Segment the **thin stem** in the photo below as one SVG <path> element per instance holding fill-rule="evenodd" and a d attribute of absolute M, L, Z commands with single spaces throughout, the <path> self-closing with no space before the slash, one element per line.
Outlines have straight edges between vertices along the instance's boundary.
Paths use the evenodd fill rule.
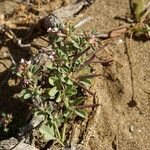
<path fill-rule="evenodd" d="M 64 142 L 66 138 L 66 133 L 67 123 L 64 123 L 62 134 L 62 142 Z"/>
<path fill-rule="evenodd" d="M 56 138 L 57 142 L 63 146 L 64 148 L 64 146 L 63 142 L 59 139 Z"/>
<path fill-rule="evenodd" d="M 141 18 L 141 21 L 139 22 L 144 22 L 144 21 L 149 14 L 150 12 L 150 8 L 147 8 L 147 10 Z"/>
<path fill-rule="evenodd" d="M 77 77 L 78 79 L 85 78 L 91 78 L 103 75 L 101 74 L 90 74 L 88 75 L 81 75 Z"/>
<path fill-rule="evenodd" d="M 91 108 L 99 106 L 99 104 L 84 104 L 86 105 L 81 105 L 75 106 L 76 109 L 89 108 Z"/>
<path fill-rule="evenodd" d="M 74 60 L 74 62 L 81 56 L 85 54 L 88 50 L 90 50 L 91 47 L 90 46 L 88 47 L 83 51 L 75 55 Z"/>
<path fill-rule="evenodd" d="M 90 64 L 91 61 L 95 58 L 95 54 L 93 54 L 88 60 L 84 62 L 83 66 Z"/>
<path fill-rule="evenodd" d="M 94 53 L 89 59 L 90 60 L 85 61 L 84 64 L 76 71 L 79 71 L 84 67 L 87 65 L 89 65 L 94 58 L 96 57 L 96 53 L 97 53 L 105 48 L 107 48 L 105 47 L 109 44 L 107 42 L 105 45 L 101 47 L 96 51 Z"/>
<path fill-rule="evenodd" d="M 84 90 L 86 91 L 93 96 L 96 95 L 94 93 L 89 90 L 80 83 L 73 80 L 72 80 L 75 84 L 79 86 Z"/>
<path fill-rule="evenodd" d="M 56 122 L 54 120 L 54 124 L 58 137 L 60 140 L 61 142 L 61 136 Z"/>

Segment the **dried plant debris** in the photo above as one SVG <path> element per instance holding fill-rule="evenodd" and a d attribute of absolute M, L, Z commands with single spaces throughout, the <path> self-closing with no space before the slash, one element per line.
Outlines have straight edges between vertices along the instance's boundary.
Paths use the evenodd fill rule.
<path fill-rule="evenodd" d="M 48 29 L 50 27 L 55 27 L 57 23 L 58 24 L 64 24 L 66 20 L 71 18 L 73 17 L 81 11 L 85 6 L 89 6 L 90 3 L 84 0 L 85 1 L 81 1 L 65 7 L 63 7 L 55 11 L 51 14 L 45 17 L 40 21 L 42 22 L 41 25 L 46 29 Z"/>

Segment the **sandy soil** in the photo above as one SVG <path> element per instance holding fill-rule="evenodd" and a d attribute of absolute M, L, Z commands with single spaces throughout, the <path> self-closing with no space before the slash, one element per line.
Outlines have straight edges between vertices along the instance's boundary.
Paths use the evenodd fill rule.
<path fill-rule="evenodd" d="M 150 105 L 149 101 L 150 87 L 150 82 L 149 77 L 150 71 L 149 67 L 150 57 L 150 42 L 148 41 L 145 42 L 132 40 L 130 45 L 129 39 L 124 37 L 120 37 L 107 49 L 111 52 L 113 59 L 117 61 L 117 62 L 114 61 L 111 66 L 105 67 L 99 65 L 95 66 L 96 71 L 105 75 L 101 78 L 97 77 L 95 80 L 96 82 L 92 88 L 97 94 L 96 100 L 100 105 L 95 111 L 88 123 L 84 134 L 82 132 L 83 142 L 86 147 L 85 149 L 98 150 L 148 150 L 150 147 L 149 139 L 150 141 Z M 106 0 L 104 1 L 96 0 L 94 4 L 83 13 L 83 16 L 87 16 L 89 15 L 94 18 L 89 24 L 85 25 L 85 29 L 95 28 L 99 31 L 103 32 L 108 31 L 120 25 L 124 25 L 124 21 L 118 21 L 113 18 L 117 16 L 124 17 L 125 15 L 130 13 L 129 4 L 129 0 L 121 0 L 123 1 L 115 0 Z"/>

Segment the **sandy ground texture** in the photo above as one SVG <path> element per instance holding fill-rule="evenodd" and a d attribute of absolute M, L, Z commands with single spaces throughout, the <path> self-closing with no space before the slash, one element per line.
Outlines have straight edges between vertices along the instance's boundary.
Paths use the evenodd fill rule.
<path fill-rule="evenodd" d="M 100 105 L 95 111 L 91 118 L 86 125 L 86 129 L 84 133 L 82 132 L 83 141 L 82 141 L 84 145 L 86 150 L 150 150 L 150 102 L 150 97 L 149 99 L 150 91 L 150 78 L 149 80 L 150 72 L 149 66 L 150 64 L 150 51 L 149 53 L 150 45 L 150 41 L 144 41 L 146 42 L 132 40 L 130 45 L 129 39 L 123 36 L 115 40 L 115 42 L 108 47 L 108 49 L 112 56 L 115 61 L 109 67 L 104 67 L 100 65 L 96 65 L 95 68 L 98 72 L 104 75 L 104 76 L 100 78 L 98 76 L 95 80 L 95 84 L 91 89 L 97 93 L 96 100 Z M 120 25 L 124 25 L 124 21 L 118 21 L 113 18 L 117 16 L 124 17 L 125 15 L 130 13 L 129 4 L 129 0 L 121 0 L 123 1 L 115 0 L 96 0 L 94 4 L 88 9 L 84 12 L 82 17 L 90 15 L 93 19 L 91 22 L 85 25 L 85 29 L 95 28 L 99 31 L 108 31 Z"/>

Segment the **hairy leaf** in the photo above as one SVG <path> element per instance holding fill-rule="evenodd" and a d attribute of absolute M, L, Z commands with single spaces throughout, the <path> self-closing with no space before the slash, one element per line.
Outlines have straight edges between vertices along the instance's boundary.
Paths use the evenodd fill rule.
<path fill-rule="evenodd" d="M 89 88 L 91 85 L 91 79 L 87 78 L 82 78 L 80 79 L 80 83 L 82 83 L 85 87 Z"/>
<path fill-rule="evenodd" d="M 57 87 L 54 87 L 49 90 L 49 94 L 53 99 L 57 93 L 58 92 Z"/>
<path fill-rule="evenodd" d="M 44 125 L 40 127 L 39 130 L 41 133 L 42 134 L 43 134 L 46 141 L 53 140 L 55 139 L 54 134 L 55 136 L 54 131 L 54 129 L 52 125 L 51 127 L 48 125 Z"/>
<path fill-rule="evenodd" d="M 136 20 L 139 21 L 141 16 L 142 16 L 145 9 L 145 0 L 136 0 L 135 4 L 134 2 L 135 6 L 135 11 L 134 9 L 135 12 Z"/>
<path fill-rule="evenodd" d="M 81 109 L 77 109 L 73 111 L 79 116 L 83 118 L 86 118 L 87 114 L 85 110 Z"/>

